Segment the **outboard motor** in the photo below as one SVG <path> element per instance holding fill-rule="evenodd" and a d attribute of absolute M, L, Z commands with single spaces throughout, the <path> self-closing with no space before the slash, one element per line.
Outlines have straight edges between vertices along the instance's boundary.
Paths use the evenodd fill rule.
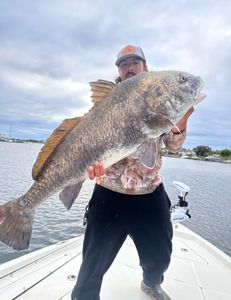
<path fill-rule="evenodd" d="M 179 201 L 174 205 L 171 208 L 171 220 L 173 224 L 181 223 L 182 222 L 187 220 L 192 217 L 191 216 L 189 213 L 188 204 L 187 200 L 186 202 L 186 197 L 190 189 L 187 185 L 179 181 L 173 181 L 173 183 L 177 188 L 179 192 L 178 197 Z"/>

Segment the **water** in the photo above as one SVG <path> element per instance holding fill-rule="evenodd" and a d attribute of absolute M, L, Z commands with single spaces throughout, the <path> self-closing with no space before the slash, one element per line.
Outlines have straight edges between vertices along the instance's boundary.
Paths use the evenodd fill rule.
<path fill-rule="evenodd" d="M 177 201 L 177 191 L 171 181 L 176 180 L 181 181 L 190 186 L 191 190 L 188 195 L 189 207 L 192 218 L 185 225 L 215 245 L 224 252 L 231 256 L 231 228 L 230 211 L 231 195 L 229 191 L 231 184 L 231 165 L 211 162 L 188 160 L 164 157 L 161 173 L 167 191 L 174 205 Z M 69 212 L 64 208 L 57 195 L 53 196 L 39 207 L 35 217 L 31 242 L 28 250 L 16 251 L 0 243 L 0 263 L 7 261 L 24 254 L 57 242 L 71 238 L 84 233 L 85 228 L 82 224 L 84 211 L 86 205 L 91 195 L 94 183 L 90 181 L 86 181 L 78 199 Z M 32 184 L 31 169 L 42 144 L 27 144 L 5 143 L 0 143 L 0 204 L 17 197 L 26 192 Z"/>

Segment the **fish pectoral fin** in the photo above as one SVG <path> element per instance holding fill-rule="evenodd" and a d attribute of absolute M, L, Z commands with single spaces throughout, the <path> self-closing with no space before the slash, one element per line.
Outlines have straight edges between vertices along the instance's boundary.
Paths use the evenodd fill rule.
<path fill-rule="evenodd" d="M 170 130 L 174 125 L 169 119 L 169 118 L 163 115 L 156 113 L 152 113 L 148 115 L 145 120 L 144 120 L 149 129 L 151 129 L 153 132 L 153 136 L 157 137 L 164 133 L 166 133 L 170 131 Z"/>
<path fill-rule="evenodd" d="M 99 79 L 99 80 L 92 82 L 90 82 L 90 85 L 92 93 L 91 97 L 94 104 L 98 103 L 106 97 L 116 85 L 116 84 L 110 81 L 103 80 Z"/>
<path fill-rule="evenodd" d="M 155 165 L 157 156 L 158 154 L 158 145 L 156 139 L 149 139 L 149 140 L 145 142 L 139 146 L 134 154 L 146 168 L 148 168 L 153 169 Z"/>
<path fill-rule="evenodd" d="M 75 200 L 78 196 L 81 189 L 82 185 L 84 181 L 81 181 L 81 182 L 75 185 L 69 186 L 65 188 L 62 191 L 59 195 L 60 200 L 63 202 L 64 206 L 68 209 L 70 209 L 73 204 Z"/>

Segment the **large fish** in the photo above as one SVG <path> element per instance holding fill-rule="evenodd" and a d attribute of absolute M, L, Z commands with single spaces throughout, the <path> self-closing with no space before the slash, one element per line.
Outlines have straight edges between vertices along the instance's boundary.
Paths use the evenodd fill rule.
<path fill-rule="evenodd" d="M 40 152 L 32 171 L 34 183 L 30 189 L 23 195 L 0 206 L 0 240 L 17 250 L 28 248 L 31 236 L 34 213 L 39 205 L 54 193 L 61 191 L 60 198 L 66 207 L 70 208 L 78 194 L 83 182 L 87 177 L 87 168 L 97 160 L 102 162 L 106 168 L 132 153 L 149 138 L 155 138 L 169 131 L 190 107 L 201 101 L 205 96 L 201 91 L 204 83 L 201 78 L 185 72 L 173 71 L 163 71 L 161 72 L 147 72 L 141 73 L 117 85 L 110 82 L 100 80 L 91 83 L 95 105 L 83 117 L 65 120 L 54 132 Z M 143 161 L 148 167 L 148 162 Z M 142 162 L 142 154 L 139 158 Z"/>

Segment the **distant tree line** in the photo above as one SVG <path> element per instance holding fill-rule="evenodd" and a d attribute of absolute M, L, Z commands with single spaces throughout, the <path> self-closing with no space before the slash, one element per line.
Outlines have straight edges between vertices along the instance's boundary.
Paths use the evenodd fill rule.
<path fill-rule="evenodd" d="M 193 149 L 193 150 L 199 158 L 200 157 L 206 157 L 210 155 L 219 155 L 223 157 L 224 158 L 231 158 L 231 151 L 230 149 L 216 150 L 215 151 L 210 148 L 211 147 L 205 146 L 198 146 L 194 148 Z"/>

